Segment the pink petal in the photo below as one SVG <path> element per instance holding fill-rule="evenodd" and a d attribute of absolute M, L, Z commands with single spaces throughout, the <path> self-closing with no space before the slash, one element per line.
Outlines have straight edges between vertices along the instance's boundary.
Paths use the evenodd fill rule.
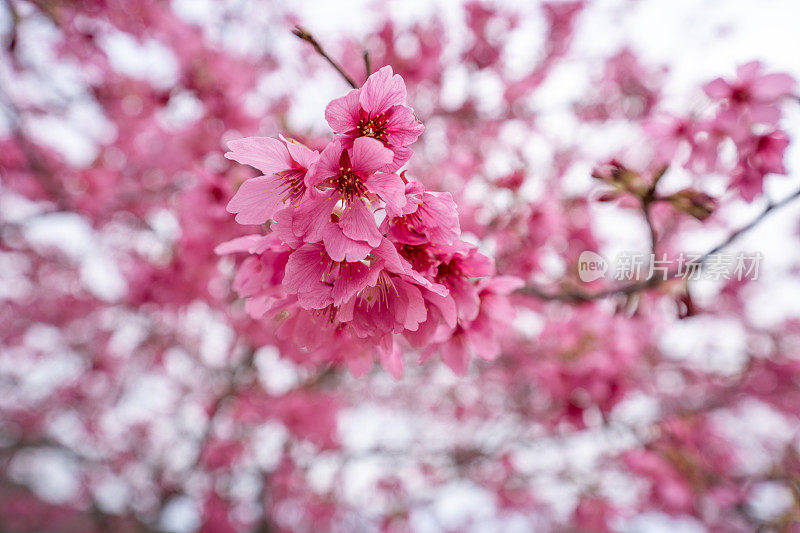
<path fill-rule="evenodd" d="M 279 207 L 281 201 L 279 184 L 283 178 L 274 174 L 270 176 L 263 176 L 247 180 L 241 185 L 234 196 L 227 205 L 227 211 L 231 213 L 237 213 L 235 220 L 241 224 L 262 224 L 272 217 Z"/>
<path fill-rule="evenodd" d="M 367 80 L 362 87 L 359 96 L 359 101 L 362 107 L 371 117 L 375 117 L 388 111 L 392 106 L 404 104 L 406 99 L 406 88 L 403 80 L 400 75 L 394 75 L 391 66 L 385 66 L 378 71 L 372 74 Z"/>
<path fill-rule="evenodd" d="M 239 237 L 220 244 L 214 249 L 214 253 L 218 255 L 223 255 L 240 252 L 246 252 L 250 250 L 254 244 L 256 244 L 263 236 L 256 234 Z"/>
<path fill-rule="evenodd" d="M 330 102 L 325 109 L 325 118 L 333 131 L 339 133 L 343 133 L 348 132 L 356 128 L 360 119 L 359 89 L 353 89 L 346 95 Z"/>
<path fill-rule="evenodd" d="M 257 319 L 261 318 L 272 306 L 275 300 L 273 297 L 267 296 L 256 296 L 258 297 L 248 298 L 245 303 L 245 310 L 250 317 Z"/>
<path fill-rule="evenodd" d="M 292 159 L 302 168 L 307 169 L 315 162 L 319 155 L 318 151 L 310 149 L 301 143 L 293 139 L 280 137 L 284 141 Z"/>
<path fill-rule="evenodd" d="M 323 233 L 323 242 L 328 255 L 335 261 L 343 261 L 354 262 L 363 260 L 368 256 L 372 248 L 366 243 L 353 240 L 345 236 L 338 224 L 330 222 L 325 226 Z"/>
<path fill-rule="evenodd" d="M 367 242 L 371 247 L 376 247 L 381 244 L 382 236 L 378 229 L 372 213 L 364 204 L 362 200 L 358 199 L 348 205 L 340 219 L 339 224 L 344 234 L 348 237 L 354 240 Z"/>
<path fill-rule="evenodd" d="M 334 282 L 332 294 L 334 305 L 339 306 L 354 296 L 369 285 L 373 285 L 377 282 L 377 278 L 380 273 L 380 269 L 376 268 L 371 268 L 362 263 L 359 262 L 355 263 L 343 263 L 340 267 L 339 276 Z"/>
<path fill-rule="evenodd" d="M 266 280 L 266 277 L 264 273 L 262 259 L 255 256 L 249 256 L 244 261 L 238 270 L 232 284 L 232 287 L 240 297 L 246 297 L 255 295 L 260 291 Z"/>
<path fill-rule="evenodd" d="M 469 355 L 462 343 L 455 339 L 454 339 L 442 346 L 440 356 L 443 362 L 457 375 L 461 376 L 465 375 L 468 369 L 469 361 Z"/>
<path fill-rule="evenodd" d="M 387 121 L 385 126 L 388 144 L 395 146 L 406 146 L 415 142 L 424 130 L 424 126 L 416 120 L 412 110 L 405 106 L 394 106 L 388 112 L 386 117 Z"/>
<path fill-rule="evenodd" d="M 384 146 L 380 141 L 369 137 L 359 137 L 354 141 L 351 153 L 351 160 L 354 172 L 367 174 L 373 172 L 391 163 L 394 159 L 394 155 L 392 151 Z M 336 168 L 338 174 L 338 159 Z"/>
<path fill-rule="evenodd" d="M 385 238 L 382 238 L 380 245 L 373 250 L 374 254 L 385 261 L 385 265 L 388 270 L 397 273 L 405 273 L 407 269 L 403 265 L 402 259 L 397 250 L 392 242 Z"/>
<path fill-rule="evenodd" d="M 378 169 L 383 172 L 394 172 L 402 167 L 406 163 L 409 161 L 413 154 L 413 150 L 407 147 L 401 146 L 392 146 L 393 155 L 393 159 L 390 163 Z"/>
<path fill-rule="evenodd" d="M 367 189 L 371 192 L 378 195 L 387 205 L 393 212 L 399 212 L 406 205 L 405 185 L 401 178 L 396 174 L 383 173 L 379 172 L 368 178 L 365 182 Z"/>
<path fill-rule="evenodd" d="M 460 266 L 466 276 L 477 277 L 491 276 L 494 272 L 494 264 L 492 259 L 480 253 L 476 252 L 463 259 Z"/>
<path fill-rule="evenodd" d="M 288 246 L 293 249 L 300 247 L 303 243 L 302 239 L 294 233 L 293 229 L 294 225 L 295 209 L 284 209 L 277 212 L 274 216 L 274 222 L 270 225 L 271 234 L 277 237 Z"/>
<path fill-rule="evenodd" d="M 346 359 L 346 363 L 351 374 L 356 378 L 360 377 L 369 372 L 372 367 L 374 362 L 373 357 L 370 353 L 363 351 L 362 352 L 348 355 Z"/>
<path fill-rule="evenodd" d="M 774 125 L 780 120 L 781 112 L 777 104 L 763 104 L 755 103 L 747 107 L 747 111 L 751 120 L 760 123 Z"/>
<path fill-rule="evenodd" d="M 491 331 L 481 331 L 472 328 L 464 332 L 475 354 L 485 360 L 492 361 L 499 357 L 501 350 L 500 344 L 497 338 L 493 335 Z"/>
<path fill-rule="evenodd" d="M 328 196 L 320 195 L 316 196 L 310 195 L 305 198 L 294 211 L 292 225 L 295 236 L 304 238 L 308 242 L 319 242 L 322 238 L 322 233 L 325 226 L 330 220 L 331 214 L 339 198 L 332 194 Z"/>
<path fill-rule="evenodd" d="M 452 278 L 448 286 L 450 293 L 456 304 L 459 318 L 468 322 L 473 320 L 478 316 L 480 301 L 475 286 L 468 281 L 462 278 Z"/>
<path fill-rule="evenodd" d="M 795 85 L 795 80 L 790 75 L 782 73 L 774 73 L 759 77 L 753 82 L 752 87 L 758 98 L 762 100 L 771 101 L 789 95 L 793 92 Z"/>
<path fill-rule="evenodd" d="M 418 209 L 420 220 L 425 228 L 425 232 L 432 242 L 443 244 L 451 244 L 458 239 L 461 233 L 457 207 L 450 193 L 426 192 L 423 197 L 423 203 Z"/>
<path fill-rule="evenodd" d="M 395 343 L 391 342 L 391 336 L 386 336 L 390 339 L 391 347 L 387 349 L 382 348 L 379 350 L 381 365 L 396 379 L 401 379 L 403 375 L 403 366 L 402 353 L 398 346 Z"/>
<path fill-rule="evenodd" d="M 404 310 L 403 325 L 405 329 L 413 331 L 417 330 L 420 323 L 423 323 L 427 318 L 427 312 L 424 299 L 419 289 L 415 286 L 398 279 L 394 284 L 398 291 L 398 296 L 403 300 Z"/>
<path fill-rule="evenodd" d="M 739 81 L 746 82 L 751 82 L 757 75 L 762 69 L 762 64 L 758 61 L 751 61 L 737 68 L 737 77 Z"/>
<path fill-rule="evenodd" d="M 447 325 L 451 328 L 455 327 L 457 323 L 457 313 L 455 301 L 449 296 L 443 296 L 434 292 L 428 291 L 425 296 L 426 300 L 437 307 L 441 313 L 442 317 Z"/>
<path fill-rule="evenodd" d="M 296 294 L 321 281 L 324 272 L 326 255 L 322 246 L 318 244 L 305 244 L 290 255 L 286 265 L 283 286 L 287 294 Z"/>
<path fill-rule="evenodd" d="M 721 78 L 717 78 L 703 86 L 704 92 L 711 98 L 719 99 L 728 97 L 730 94 L 730 87 L 728 83 Z"/>
<path fill-rule="evenodd" d="M 303 309 L 323 309 L 333 303 L 331 286 L 320 281 L 318 281 L 305 287 L 302 292 L 298 293 L 298 301 Z"/>
<path fill-rule="evenodd" d="M 341 142 L 335 139 L 325 147 L 323 151 L 315 161 L 309 168 L 305 178 L 305 183 L 307 187 L 312 188 L 329 178 L 338 175 L 340 170 L 340 166 L 339 162 L 343 149 Z"/>
<path fill-rule="evenodd" d="M 261 137 L 249 137 L 231 141 L 227 144 L 230 151 L 225 154 L 226 158 L 255 167 L 267 176 L 291 168 L 292 162 L 285 144 L 275 138 Z"/>
<path fill-rule="evenodd" d="M 485 289 L 497 294 L 509 294 L 515 291 L 525 285 L 523 280 L 514 276 L 496 276 L 486 281 L 482 287 Z"/>

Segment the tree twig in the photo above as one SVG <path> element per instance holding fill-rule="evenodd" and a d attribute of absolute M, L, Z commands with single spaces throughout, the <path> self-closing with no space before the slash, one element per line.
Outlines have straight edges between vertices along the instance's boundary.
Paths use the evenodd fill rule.
<path fill-rule="evenodd" d="M 520 288 L 517 292 L 535 297 L 543 300 L 568 302 L 577 303 L 598 300 L 618 295 L 628 295 L 652 288 L 665 282 L 673 280 L 681 274 L 679 271 L 671 271 L 662 277 L 653 277 L 624 285 L 593 292 L 571 289 L 567 289 L 560 291 L 550 291 L 544 288 L 530 284 Z M 745 233 L 755 227 L 771 213 L 800 197 L 800 189 L 780 201 L 768 204 L 766 208 L 750 222 L 733 232 L 723 241 L 698 258 L 693 264 L 700 268 L 714 255 L 730 245 Z M 650 226 L 654 243 L 655 238 L 652 226 L 648 220 Z"/>
<path fill-rule="evenodd" d="M 317 41 L 310 33 L 300 26 L 296 26 L 292 31 L 294 35 L 312 45 L 316 52 L 324 58 L 344 79 L 352 88 L 358 88 L 358 86 L 348 74 L 343 69 L 339 64 L 328 55 Z"/>
<path fill-rule="evenodd" d="M 654 257 L 657 252 L 657 241 L 658 237 L 652 216 L 651 207 L 652 203 L 648 201 L 644 201 L 642 207 L 643 214 L 644 218 L 649 230 L 650 242 L 650 250 Z"/>
<path fill-rule="evenodd" d="M 370 56 L 368 50 L 365 50 L 363 54 L 363 61 L 364 59 L 366 77 L 368 78 L 372 73 L 372 69 Z"/>

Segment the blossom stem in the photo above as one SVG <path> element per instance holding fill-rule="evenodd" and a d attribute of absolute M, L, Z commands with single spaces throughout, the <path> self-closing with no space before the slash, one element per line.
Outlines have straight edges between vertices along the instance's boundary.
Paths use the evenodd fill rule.
<path fill-rule="evenodd" d="M 291 31 L 294 35 L 312 45 L 316 52 L 324 58 L 343 78 L 352 88 L 358 88 L 358 85 L 354 81 L 343 69 L 339 64 L 326 53 L 322 47 L 314 37 L 302 27 L 297 26 Z"/>

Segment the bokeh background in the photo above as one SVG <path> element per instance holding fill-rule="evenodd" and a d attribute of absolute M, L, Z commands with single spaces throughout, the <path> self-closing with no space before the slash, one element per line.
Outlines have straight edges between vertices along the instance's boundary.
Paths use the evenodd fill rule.
<path fill-rule="evenodd" d="M 760 280 L 741 287 L 709 279 L 692 284 L 690 317 L 675 292 L 575 305 L 519 297 L 509 345 L 497 361 L 474 360 L 466 376 L 457 376 L 434 356 L 420 365 L 409 350 L 405 377 L 396 381 L 380 368 L 357 380 L 341 368 L 285 351 L 272 325 L 248 319 L 231 288 L 235 261 L 215 255 L 216 245 L 254 230 L 236 225 L 224 206 L 251 170 L 224 160 L 225 142 L 244 136 L 288 134 L 320 149 L 329 137 L 324 106 L 350 89 L 335 71 L 290 31 L 299 23 L 361 83 L 364 77 L 363 51 L 368 50 L 374 69 L 388 63 L 407 80 L 410 104 L 426 126 L 408 171 L 432 189 L 452 192 L 459 205 L 465 238 L 495 259 L 499 272 L 555 287 L 573 278 L 576 254 L 590 248 L 608 256 L 647 248 L 648 229 L 638 212 L 598 201 L 591 168 L 613 156 L 646 168 L 655 142 L 642 134 L 642 123 L 662 112 L 699 117 L 713 108 L 701 85 L 751 60 L 800 78 L 800 5 L 794 0 L 605 0 L 578 2 L 345 1 L 177 0 L 170 2 L 7 0 L 1 3 L 0 116 L 0 531 L 682 531 L 797 531 L 800 514 L 800 409 L 798 204 L 781 209 L 729 248 L 764 255 Z M 705 223 L 678 218 L 663 235 L 671 250 L 705 251 L 798 186 L 798 146 L 791 144 L 783 157 L 788 175 L 767 177 L 764 196 L 748 203 L 731 194 L 724 172 L 698 176 L 676 164 L 664 180 L 669 188 L 691 183 L 720 199 L 720 209 Z M 787 101 L 780 126 L 792 139 L 800 131 L 800 106 Z"/>

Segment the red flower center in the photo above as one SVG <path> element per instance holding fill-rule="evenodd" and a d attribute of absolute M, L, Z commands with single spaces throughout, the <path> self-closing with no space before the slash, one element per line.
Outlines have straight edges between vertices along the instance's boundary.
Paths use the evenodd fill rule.
<path fill-rule="evenodd" d="M 342 200 L 347 204 L 351 203 L 354 199 L 366 196 L 367 190 L 360 176 L 352 170 L 352 164 L 346 149 L 340 157 L 340 170 L 338 175 L 334 179 L 334 185 Z"/>
<path fill-rule="evenodd" d="M 357 126 L 357 128 L 361 135 L 374 138 L 386 144 L 387 143 L 386 132 L 386 126 L 387 120 L 384 114 L 374 118 L 370 118 L 367 116 L 362 116 Z"/>
<path fill-rule="evenodd" d="M 294 168 L 276 173 L 284 179 L 276 186 L 279 190 L 284 203 L 289 202 L 294 203 L 300 200 L 303 196 L 306 190 L 304 179 L 306 171 L 300 168 Z"/>

